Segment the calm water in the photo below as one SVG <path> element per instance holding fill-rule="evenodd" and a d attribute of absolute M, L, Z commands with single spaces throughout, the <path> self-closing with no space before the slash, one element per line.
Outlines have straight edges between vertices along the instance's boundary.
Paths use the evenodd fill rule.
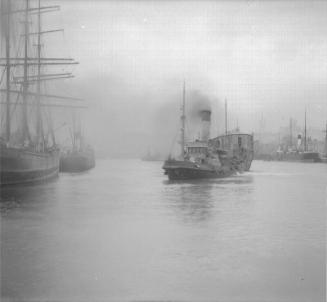
<path fill-rule="evenodd" d="M 62 175 L 56 181 L 42 185 L 21 187 L 2 190 L 1 213 L 1 274 L 2 297 L 17 300 L 97 301 L 146 300 L 292 301 L 325 301 L 326 204 L 327 164 L 313 164 L 264 162 L 253 162 L 252 171 L 229 179 L 192 182 L 169 183 L 161 171 L 161 162 L 143 162 L 139 160 L 98 160 L 96 169 L 80 175 Z"/>

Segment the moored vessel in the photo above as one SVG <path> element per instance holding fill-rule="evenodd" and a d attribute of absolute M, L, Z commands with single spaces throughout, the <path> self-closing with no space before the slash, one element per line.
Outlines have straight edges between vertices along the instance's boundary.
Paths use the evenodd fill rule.
<path fill-rule="evenodd" d="M 94 150 L 89 146 L 83 149 L 77 150 L 69 151 L 60 155 L 60 172 L 82 172 L 91 169 L 95 167 L 95 161 Z"/>
<path fill-rule="evenodd" d="M 95 167 L 95 154 L 93 149 L 89 144 L 85 144 L 83 136 L 80 127 L 77 131 L 75 128 L 75 122 L 74 124 L 74 129 L 72 137 L 72 146 L 65 150 L 61 152 L 60 157 L 60 172 L 73 172 L 71 173 L 82 172 L 91 169 Z"/>
<path fill-rule="evenodd" d="M 298 162 L 309 163 L 318 163 L 323 161 L 318 151 L 314 150 L 315 149 L 309 146 L 308 147 L 307 130 L 307 123 L 306 110 L 305 108 L 304 121 L 304 138 L 300 132 L 297 136 L 297 145 L 293 144 L 292 133 L 292 119 L 290 119 L 290 137 L 289 141 L 288 146 L 279 146 L 278 151 L 277 149 L 276 156 L 277 160 L 282 161 Z"/>
<path fill-rule="evenodd" d="M 0 185 L 10 185 L 43 181 L 56 177 L 59 171 L 59 148 L 56 143 L 50 108 L 67 105 L 52 102 L 57 99 L 72 99 L 50 94 L 44 90 L 43 82 L 72 76 L 61 73 L 47 73 L 44 66 L 57 65 L 78 64 L 71 58 L 48 58 L 43 56 L 41 51 L 43 44 L 42 38 L 44 34 L 62 30 L 45 31 L 41 30 L 41 14 L 58 10 L 58 6 L 41 6 L 41 1 L 37 1 L 37 6 L 31 6 L 29 0 L 24 0 L 22 8 L 16 1 L 4 0 L 1 3 L 1 15 L 2 37 L 4 41 L 1 51 L 0 64 L 4 75 L 0 90 L 2 110 L 5 114 L 1 118 L 5 127 L 1 129 L 0 152 Z"/>

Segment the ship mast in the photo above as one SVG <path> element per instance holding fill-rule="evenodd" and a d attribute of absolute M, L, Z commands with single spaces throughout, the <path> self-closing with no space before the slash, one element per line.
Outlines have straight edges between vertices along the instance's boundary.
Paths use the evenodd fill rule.
<path fill-rule="evenodd" d="M 43 137 L 41 113 L 41 104 L 40 100 L 41 84 L 41 4 L 41 0 L 38 0 L 38 12 L 37 17 L 38 23 L 38 27 L 37 38 L 38 36 L 37 45 L 37 60 L 38 64 L 37 66 L 36 97 L 36 128 L 37 142 L 39 145 L 41 136 Z"/>
<path fill-rule="evenodd" d="M 44 144 L 44 137 L 41 112 L 41 107 L 60 107 L 85 108 L 85 106 L 58 103 L 54 101 L 41 103 L 41 99 L 52 99 L 74 101 L 84 101 L 77 98 L 41 93 L 41 82 L 70 78 L 74 77 L 71 72 L 59 73 L 60 72 L 50 73 L 43 73 L 42 65 L 49 66 L 72 65 L 79 64 L 73 58 L 49 57 L 42 57 L 42 43 L 41 35 L 51 33 L 62 32 L 64 29 L 58 29 L 41 31 L 41 14 L 59 10 L 60 6 L 41 6 L 41 0 L 38 0 L 38 7 L 30 7 L 30 0 L 24 0 L 24 7 L 21 9 L 12 9 L 11 0 L 1 0 L 1 10 L 4 21 L 5 58 L 0 57 L 0 67 L 4 67 L 6 72 L 6 84 L 4 89 L 0 89 L 0 93 L 6 93 L 6 99 L 0 103 L 6 105 L 5 138 L 7 143 L 9 142 L 11 133 L 11 107 L 12 99 L 11 94 L 14 93 L 18 95 L 22 95 L 22 102 L 16 102 L 14 106 L 19 105 L 22 107 L 21 129 L 23 145 L 27 140 L 31 140 L 29 129 L 28 116 L 28 106 L 34 106 L 36 113 L 36 130 L 37 138 L 36 142 L 39 148 L 42 138 Z M 23 57 L 11 57 L 10 33 L 11 17 L 14 14 L 20 14 L 21 12 L 24 16 L 23 25 Z M 35 57 L 29 57 L 30 37 L 37 34 L 37 51 Z M 37 19 L 37 32 L 30 31 L 30 15 L 36 15 Z M 12 67 L 23 67 L 22 75 L 11 77 L 11 71 Z M 30 66 L 36 66 L 36 71 L 35 75 L 29 74 Z M 29 91 L 29 86 L 36 83 L 36 88 L 35 92 Z M 21 84 L 21 89 L 12 89 L 12 84 Z M 35 105 L 30 104 L 31 97 L 35 97 Z"/>
<path fill-rule="evenodd" d="M 227 124 L 228 126 L 227 113 L 227 99 L 225 99 L 225 134 L 226 136 L 228 131 L 228 127 Z"/>
<path fill-rule="evenodd" d="M 306 106 L 305 108 L 305 121 L 304 136 L 304 151 L 307 151 L 307 132 L 306 117 Z"/>
<path fill-rule="evenodd" d="M 184 158 L 185 139 L 185 80 L 183 83 L 183 96 L 182 105 L 181 126 L 181 157 Z"/>
<path fill-rule="evenodd" d="M 6 52 L 6 142 L 8 143 L 10 140 L 11 129 L 10 128 L 11 125 L 10 120 L 10 27 L 11 5 L 10 1 L 12 0 L 7 0 L 6 6 L 7 6 L 5 11 L 7 15 L 6 22 L 5 38 Z"/>
<path fill-rule="evenodd" d="M 292 122 L 292 118 L 290 118 L 290 148 L 292 148 L 293 144 L 293 134 L 292 125 L 293 127 Z"/>
<path fill-rule="evenodd" d="M 27 107 L 28 83 L 28 39 L 29 35 L 28 32 L 29 30 L 28 23 L 29 1 L 30 0 L 26 0 L 25 14 L 24 29 L 24 62 L 23 66 L 24 70 L 23 77 L 23 115 L 22 119 L 23 135 L 23 143 L 25 143 L 26 138 L 29 138 L 28 124 L 27 119 Z"/>
<path fill-rule="evenodd" d="M 325 155 L 327 158 L 327 120 L 326 123 L 326 127 L 324 133 L 325 131 Z"/>

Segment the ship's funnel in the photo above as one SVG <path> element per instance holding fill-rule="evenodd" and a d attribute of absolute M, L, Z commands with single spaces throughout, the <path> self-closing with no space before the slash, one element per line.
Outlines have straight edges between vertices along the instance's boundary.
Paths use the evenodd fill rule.
<path fill-rule="evenodd" d="M 211 117 L 211 111 L 209 110 L 203 110 L 200 112 L 201 122 L 201 128 L 202 126 L 201 133 L 201 140 L 204 141 L 208 141 L 210 135 Z"/>

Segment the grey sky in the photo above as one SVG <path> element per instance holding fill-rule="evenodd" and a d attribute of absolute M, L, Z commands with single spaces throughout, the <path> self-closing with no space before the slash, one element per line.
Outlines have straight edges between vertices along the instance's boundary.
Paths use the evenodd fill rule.
<path fill-rule="evenodd" d="M 65 51 L 82 63 L 76 70 L 75 83 L 101 83 L 94 94 L 100 94 L 101 86 L 112 87 L 121 96 L 143 106 L 142 97 L 131 97 L 135 94 L 151 96 L 150 106 L 162 106 L 171 92 L 180 93 L 182 80 L 186 80 L 188 89 L 200 90 L 211 98 L 221 100 L 227 97 L 229 104 L 231 126 L 235 125 L 237 120 L 244 131 L 257 131 L 261 114 L 266 120 L 266 127 L 276 130 L 281 125 L 287 124 L 290 116 L 302 121 L 305 104 L 308 110 L 308 121 L 312 127 L 323 128 L 327 117 L 327 3 L 322 1 L 171 1 L 59 1 L 61 8 L 61 17 L 49 17 L 48 22 L 60 23 L 65 29 Z M 108 97 L 103 105 L 110 110 L 114 96 L 109 92 Z"/>

